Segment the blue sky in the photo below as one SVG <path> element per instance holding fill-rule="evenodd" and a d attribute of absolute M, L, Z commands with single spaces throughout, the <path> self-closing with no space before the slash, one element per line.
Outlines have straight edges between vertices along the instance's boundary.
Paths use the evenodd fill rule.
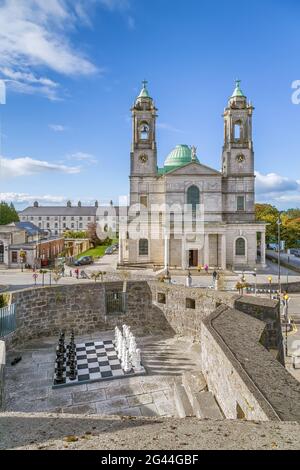
<path fill-rule="evenodd" d="M 0 106 L 2 122 L 2 156 L 0 164 L 0 198 L 17 203 L 19 207 L 30 204 L 36 199 L 45 204 L 62 203 L 68 199 L 85 203 L 95 200 L 106 201 L 128 193 L 129 158 L 131 134 L 130 108 L 141 87 L 141 82 L 145 77 L 149 83 L 149 90 L 158 108 L 158 153 L 160 166 L 175 144 L 182 143 L 197 146 L 199 160 L 216 169 L 220 168 L 223 133 L 222 111 L 234 87 L 234 78 L 242 79 L 242 89 L 255 106 L 254 123 L 254 139 L 257 179 L 257 201 L 271 203 L 283 208 L 300 206 L 300 176 L 299 167 L 300 139 L 300 105 L 292 103 L 292 84 L 300 78 L 299 60 L 300 52 L 300 2 L 296 0 L 210 1 L 204 0 L 34 0 L 0 0 L 0 77 L 7 82 L 7 104 Z"/>

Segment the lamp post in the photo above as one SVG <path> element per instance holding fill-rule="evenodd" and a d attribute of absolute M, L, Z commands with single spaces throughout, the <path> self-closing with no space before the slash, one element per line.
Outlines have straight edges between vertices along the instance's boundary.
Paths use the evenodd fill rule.
<path fill-rule="evenodd" d="M 279 214 L 279 217 L 277 221 L 278 231 L 278 281 L 279 295 L 281 295 L 281 261 L 280 257 L 281 247 L 281 223 L 282 225 L 281 219 Z"/>
<path fill-rule="evenodd" d="M 288 304 L 289 298 L 288 294 L 285 294 L 283 298 L 284 298 L 285 316 L 285 353 L 287 357 L 288 355 Z"/>
<path fill-rule="evenodd" d="M 255 279 L 255 297 L 257 294 L 257 268 L 254 268 L 254 273 L 253 275 Z"/>
<path fill-rule="evenodd" d="M 272 280 L 272 276 L 269 276 L 268 278 L 270 290 L 270 300 L 271 298 L 271 290 Z"/>
<path fill-rule="evenodd" d="M 287 292 L 289 291 L 288 287 L 289 289 L 288 283 L 289 285 L 289 268 L 287 268 Z M 287 260 L 288 266 L 290 262 L 290 256 L 288 256 Z"/>

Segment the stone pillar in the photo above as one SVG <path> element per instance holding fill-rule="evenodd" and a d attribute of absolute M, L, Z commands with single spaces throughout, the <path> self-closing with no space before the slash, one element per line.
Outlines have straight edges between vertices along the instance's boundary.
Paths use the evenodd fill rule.
<path fill-rule="evenodd" d="M 119 264 L 122 265 L 123 263 L 123 241 L 122 236 L 119 236 Z"/>
<path fill-rule="evenodd" d="M 221 266 L 222 270 L 226 270 L 226 236 L 227 235 L 223 234 L 221 236 Z"/>
<path fill-rule="evenodd" d="M 261 232 L 261 263 L 264 268 L 266 265 L 266 247 L 265 232 Z"/>
<path fill-rule="evenodd" d="M 207 264 L 209 267 L 209 234 L 205 234 L 204 237 L 204 264 Z"/>
<path fill-rule="evenodd" d="M 185 239 L 183 235 L 182 238 L 182 262 L 181 266 L 183 270 L 187 269 L 188 265 L 187 267 L 187 259 L 186 261 L 187 256 L 186 252 Z"/>
<path fill-rule="evenodd" d="M 167 269 L 169 266 L 169 247 L 170 241 L 168 235 L 165 235 L 164 244 L 164 269 Z"/>

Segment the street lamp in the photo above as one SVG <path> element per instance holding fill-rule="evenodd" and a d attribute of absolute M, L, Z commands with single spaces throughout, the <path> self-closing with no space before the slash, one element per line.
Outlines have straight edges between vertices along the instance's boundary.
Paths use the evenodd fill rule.
<path fill-rule="evenodd" d="M 257 268 L 254 268 L 254 272 L 253 275 L 255 279 L 255 297 L 257 294 Z"/>
<path fill-rule="evenodd" d="M 272 276 L 269 276 L 268 278 L 270 290 L 270 300 L 271 298 L 271 290 L 272 280 Z"/>
<path fill-rule="evenodd" d="M 277 221 L 278 231 L 278 281 L 279 295 L 281 295 L 281 261 L 280 257 L 281 245 L 281 223 L 282 225 L 281 219 L 279 214 L 279 217 Z"/>
<path fill-rule="evenodd" d="M 284 301 L 285 315 L 285 352 L 286 356 L 288 356 L 288 304 L 289 298 L 288 294 L 285 294 L 283 297 Z"/>

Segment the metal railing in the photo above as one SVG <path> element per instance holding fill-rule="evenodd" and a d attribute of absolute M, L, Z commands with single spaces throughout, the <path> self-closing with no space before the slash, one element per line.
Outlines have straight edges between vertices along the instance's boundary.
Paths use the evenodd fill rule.
<path fill-rule="evenodd" d="M 14 331 L 15 331 L 16 327 L 15 304 L 11 304 L 10 306 L 4 307 L 0 309 L 0 337 L 3 337 Z"/>
<path fill-rule="evenodd" d="M 107 293 L 106 294 L 106 310 L 107 314 L 122 314 L 126 313 L 127 307 L 127 294 L 124 292 L 109 292 Z"/>

